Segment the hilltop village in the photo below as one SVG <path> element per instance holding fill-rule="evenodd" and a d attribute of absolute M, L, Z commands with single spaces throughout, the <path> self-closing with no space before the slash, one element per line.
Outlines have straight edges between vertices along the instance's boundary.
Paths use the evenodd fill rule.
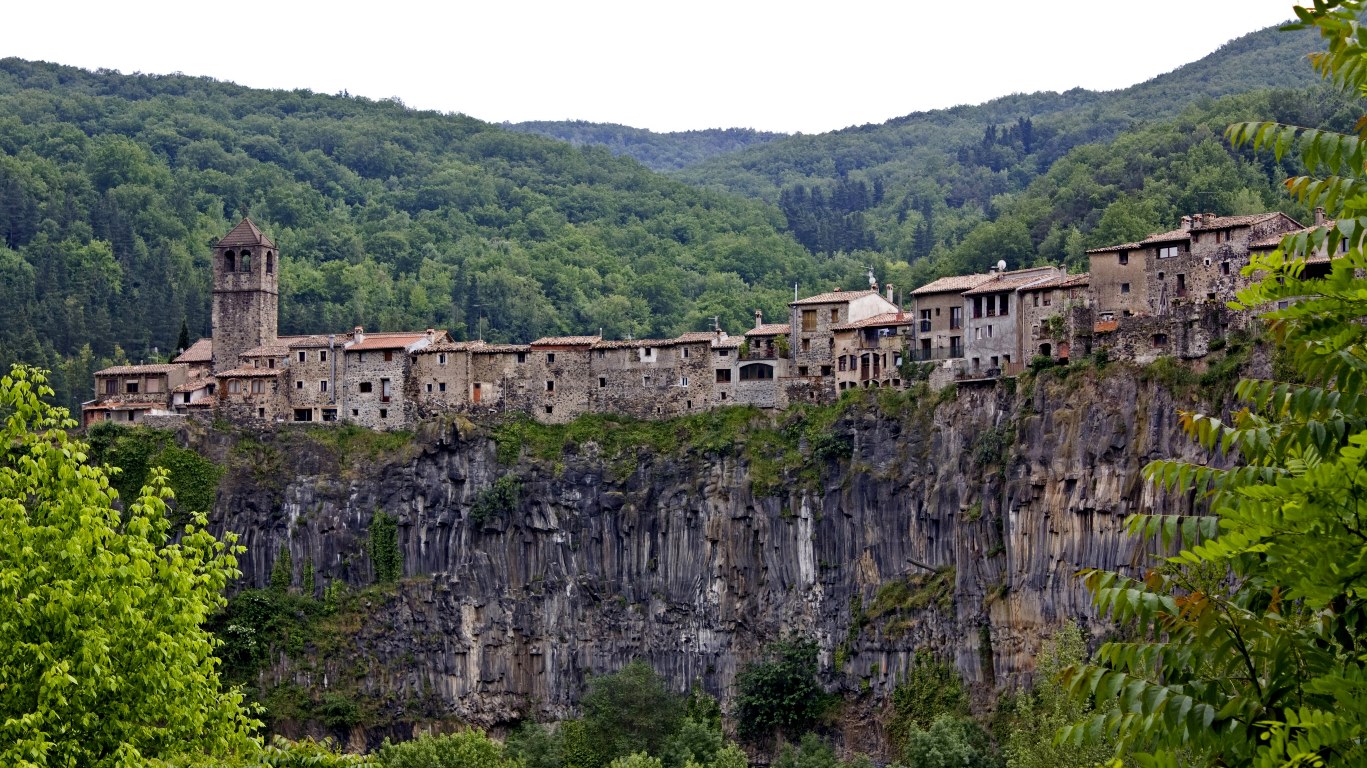
<path fill-rule="evenodd" d="M 168 364 L 113 366 L 94 373 L 95 399 L 83 404 L 83 422 L 168 424 L 195 415 L 244 422 L 346 422 L 376 429 L 404 429 L 437 412 L 522 412 L 547 423 L 563 423 L 585 413 L 604 412 L 662 419 L 735 403 L 780 409 L 793 402 L 830 402 L 850 388 L 910 387 L 912 364 L 936 387 L 1016 375 L 1035 357 L 1063 360 L 1104 350 L 1114 359 L 1198 358 L 1208 353 L 1211 342 L 1249 319 L 1225 307 L 1251 279 L 1240 274 L 1253 253 L 1276 249 L 1283 236 L 1305 228 L 1281 212 L 1242 216 L 1184 215 L 1179 228 L 1140 240 L 1088 251 L 1090 272 L 1076 275 L 1048 266 L 946 277 L 914 290 L 910 308 L 895 304 L 893 285 L 879 286 L 871 273 L 868 288 L 827 292 L 792 301 L 782 322 L 767 323 L 756 310 L 754 326 L 737 337 L 717 328 L 668 339 L 606 340 L 596 335 L 549 337 L 518 345 L 453 340 L 447 331 L 369 332 L 362 328 L 328 335 L 280 336 L 277 328 L 279 251 L 274 242 L 246 218 L 213 246 L 212 337 L 196 342 Z M 1329 257 L 1310 259 L 1306 274 L 1327 271 Z M 1319 213 L 1313 226 L 1327 224 Z"/>

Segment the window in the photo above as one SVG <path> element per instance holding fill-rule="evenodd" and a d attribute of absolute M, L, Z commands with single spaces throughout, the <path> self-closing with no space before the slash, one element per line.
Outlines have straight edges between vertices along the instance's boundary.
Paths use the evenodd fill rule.
<path fill-rule="evenodd" d="M 1125 282 L 1120 285 L 1120 294 L 1130 294 L 1130 283 Z"/>
<path fill-rule="evenodd" d="M 547 364 L 553 364 L 555 361 L 555 353 L 547 353 L 546 360 Z"/>
<path fill-rule="evenodd" d="M 273 252 L 268 251 L 266 255 L 266 266 L 265 270 L 267 274 L 273 273 L 274 269 L 274 259 Z"/>
<path fill-rule="evenodd" d="M 335 422 L 337 419 L 337 409 L 333 408 L 324 408 L 322 411 L 322 422 Z"/>
<path fill-rule="evenodd" d="M 354 417 L 358 417 L 359 413 L 358 409 L 352 409 L 351 412 L 351 416 Z"/>
<path fill-rule="evenodd" d="M 1045 307 L 1051 306 L 1052 303 L 1053 291 L 1051 290 L 1044 295 L 1043 304 Z"/>
<path fill-rule="evenodd" d="M 545 383 L 545 392 L 554 392 L 554 388 L 555 382 L 552 380 L 547 380 Z"/>
<path fill-rule="evenodd" d="M 983 305 L 981 296 L 976 296 L 972 298 L 973 308 L 972 316 L 974 319 L 983 317 Z"/>
<path fill-rule="evenodd" d="M 381 379 L 381 402 L 390 402 L 392 395 L 392 385 L 390 379 L 384 378 L 386 379 Z"/>
<path fill-rule="evenodd" d="M 229 392 L 235 394 L 241 392 L 241 381 L 237 380 L 231 380 L 229 383 Z"/>
<path fill-rule="evenodd" d="M 600 388 L 606 388 L 606 377 L 599 377 L 598 381 Z"/>
<path fill-rule="evenodd" d="M 379 409 L 379 417 L 382 419 L 387 419 L 387 409 Z"/>
<path fill-rule="evenodd" d="M 647 386 L 651 385 L 651 377 L 648 375 L 643 375 L 643 384 Z"/>
<path fill-rule="evenodd" d="M 265 390 L 265 382 L 259 379 L 251 381 L 251 392 L 254 394 L 263 394 Z"/>
<path fill-rule="evenodd" d="M 847 367 L 847 361 L 846 357 L 842 355 L 838 361 L 838 367 L 839 371 L 846 371 Z"/>
<path fill-rule="evenodd" d="M 427 393 L 431 393 L 433 391 L 433 387 L 431 383 L 427 383 L 426 386 L 426 391 Z"/>
<path fill-rule="evenodd" d="M 438 353 L 438 365 L 447 365 L 447 357 L 446 353 Z"/>
<path fill-rule="evenodd" d="M 950 357 L 958 358 L 963 357 L 963 350 L 962 337 L 958 336 L 951 336 L 949 340 L 950 342 Z"/>
<path fill-rule="evenodd" d="M 1220 273 L 1223 275 L 1230 275 L 1230 263 L 1227 261 L 1223 261 L 1220 266 Z"/>
<path fill-rule="evenodd" d="M 446 384 L 443 382 L 438 383 L 438 392 L 444 393 L 446 390 Z"/>
<path fill-rule="evenodd" d="M 801 348 L 802 352 L 807 353 L 811 351 L 811 338 L 803 338 L 801 341 Z"/>
<path fill-rule="evenodd" d="M 683 387 L 689 387 L 689 378 L 686 376 L 680 376 L 678 386 Z"/>
<path fill-rule="evenodd" d="M 682 350 L 682 357 L 686 359 L 689 357 L 689 350 L 686 346 Z"/>
<path fill-rule="evenodd" d="M 1157 274 L 1157 278 L 1161 281 L 1165 279 L 1165 272 L 1161 271 L 1160 270 Z"/>
<path fill-rule="evenodd" d="M 274 357 L 267 360 L 267 366 L 270 370 L 275 368 L 275 361 Z"/>
<path fill-rule="evenodd" d="M 311 422 L 313 419 L 313 413 L 312 409 L 294 409 L 293 414 L 293 420 L 296 422 Z"/>
<path fill-rule="evenodd" d="M 732 371 L 728 368 L 724 368 L 722 369 L 716 369 L 715 374 L 715 379 L 716 383 L 730 383 L 732 380 Z"/>
<path fill-rule="evenodd" d="M 805 377 L 809 375 L 807 366 L 800 366 L 798 370 L 798 375 Z"/>
<path fill-rule="evenodd" d="M 364 351 L 360 351 L 362 352 L 358 352 L 357 359 L 357 363 L 364 363 L 365 359 L 365 355 Z"/>
<path fill-rule="evenodd" d="M 326 362 L 328 353 L 327 351 L 319 351 L 319 362 Z"/>
<path fill-rule="evenodd" d="M 1166 334 L 1159 333 L 1153 335 L 1152 340 L 1155 347 L 1163 346 L 1167 344 L 1167 338 Z"/>
<path fill-rule="evenodd" d="M 1176 297 L 1185 297 L 1187 294 L 1187 287 L 1185 278 L 1185 274 L 1179 273 L 1177 277 Z"/>
<path fill-rule="evenodd" d="M 989 324 L 986 328 L 986 336 L 990 339 L 993 335 L 993 326 Z"/>
<path fill-rule="evenodd" d="M 549 415 L 553 413 L 553 406 L 551 405 L 546 405 L 544 409 L 545 413 Z"/>
<path fill-rule="evenodd" d="M 125 394 L 137 394 L 139 391 L 139 383 L 136 381 L 127 381 L 125 384 Z"/>
<path fill-rule="evenodd" d="M 1010 293 L 1003 293 L 998 296 L 999 310 L 999 314 L 1004 317 L 1009 316 L 1009 307 Z"/>
<path fill-rule="evenodd" d="M 832 308 L 830 311 L 830 322 L 833 324 L 838 323 L 839 319 L 839 312 L 838 308 Z"/>
<path fill-rule="evenodd" d="M 975 329 L 975 340 L 983 340 L 983 328 L 979 327 Z"/>
<path fill-rule="evenodd" d="M 191 402 L 191 392 L 187 392 L 182 394 L 182 403 L 187 404 Z"/>
<path fill-rule="evenodd" d="M 372 392 L 372 382 L 358 382 L 358 391 L 361 393 L 368 393 Z"/>
<path fill-rule="evenodd" d="M 1170 245 L 1158 249 L 1157 254 L 1158 258 L 1162 259 L 1167 258 L 1171 258 L 1179 255 L 1181 251 L 1181 245 Z"/>
<path fill-rule="evenodd" d="M 263 408 L 258 408 L 257 414 L 259 419 L 260 418 L 264 419 L 265 417 L 265 409 Z"/>
<path fill-rule="evenodd" d="M 815 310 L 802 310 L 802 331 L 811 331 L 816 329 L 817 322 Z"/>
<path fill-rule="evenodd" d="M 390 349 L 383 352 L 383 360 L 386 362 L 392 362 L 393 358 L 393 353 Z"/>
<path fill-rule="evenodd" d="M 950 328 L 951 330 L 963 328 L 963 307 L 950 307 Z"/>
<path fill-rule="evenodd" d="M 225 252 L 223 262 L 223 271 L 230 273 L 236 271 L 235 253 L 230 250 Z"/>
<path fill-rule="evenodd" d="M 1129 254 L 1125 251 L 1121 251 L 1118 255 L 1118 263 L 1123 266 L 1128 265 L 1129 261 Z"/>
<path fill-rule="evenodd" d="M 727 393 L 723 390 L 720 394 L 720 399 L 724 401 L 727 397 Z"/>
<path fill-rule="evenodd" d="M 1033 307 L 1040 307 L 1040 298 L 1039 294 L 1033 294 Z"/>
<path fill-rule="evenodd" d="M 821 376 L 828 376 L 832 374 L 832 366 L 826 365 L 821 367 Z"/>
<path fill-rule="evenodd" d="M 718 357 L 729 357 L 729 350 L 725 349 L 718 350 Z"/>
<path fill-rule="evenodd" d="M 597 353 L 597 357 L 600 359 L 604 359 L 606 356 L 606 352 L 603 350 L 599 350 Z"/>
<path fill-rule="evenodd" d="M 117 394 L 118 388 L 118 382 L 114 379 L 106 379 L 104 388 L 105 394 L 110 395 Z"/>
<path fill-rule="evenodd" d="M 251 251 L 245 250 L 240 253 L 240 261 L 239 266 L 240 272 L 246 273 L 251 271 Z"/>
<path fill-rule="evenodd" d="M 328 380 L 321 380 L 319 383 L 319 392 L 328 392 Z"/>
<path fill-rule="evenodd" d="M 525 363 L 526 357 L 526 352 L 517 352 L 516 355 L 516 361 L 519 365 Z"/>
<path fill-rule="evenodd" d="M 297 354 L 297 358 L 298 362 L 302 363 L 306 362 L 307 355 L 307 351 L 299 351 Z"/>
<path fill-rule="evenodd" d="M 305 383 L 301 380 L 296 380 L 296 389 L 298 390 L 302 390 Z"/>

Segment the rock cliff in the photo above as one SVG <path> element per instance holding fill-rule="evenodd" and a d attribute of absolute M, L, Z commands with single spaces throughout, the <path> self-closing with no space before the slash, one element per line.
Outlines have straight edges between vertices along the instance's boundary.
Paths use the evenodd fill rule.
<path fill-rule="evenodd" d="M 1103 375 L 1091 368 L 957 388 L 936 398 L 871 391 L 830 410 L 814 431 L 815 410 L 752 417 L 733 446 L 705 443 L 696 425 L 657 423 L 654 444 L 609 452 L 599 431 L 556 428 L 550 454 L 494 426 L 455 421 L 428 425 L 410 441 L 351 451 L 290 429 L 254 436 L 208 433 L 191 438 L 228 467 L 212 520 L 215 529 L 238 531 L 249 550 L 241 562 L 246 586 L 266 586 L 282 546 L 291 553 L 296 589 L 309 562 L 318 594 L 337 581 L 361 588 L 373 581 L 368 530 L 378 510 L 395 518 L 404 579 L 394 588 L 370 591 L 342 643 L 279 652 L 260 675 L 263 687 L 293 685 L 314 693 L 344 684 L 377 704 L 394 723 L 444 718 L 497 726 L 522 717 L 553 719 L 572 715 L 587 674 L 614 671 L 635 657 L 644 659 L 682 691 L 695 680 L 725 701 L 738 666 L 758 656 L 763 644 L 791 631 L 818 639 L 830 685 L 870 707 L 882 701 L 924 648 L 951 660 L 980 693 L 1028 681 L 1038 643 L 1069 616 L 1099 631 L 1087 595 L 1073 576 L 1080 568 L 1132 568 L 1146 562 L 1145 547 L 1124 536 L 1123 518 L 1140 508 L 1174 512 L 1180 504 L 1143 483 L 1139 470 L 1154 457 L 1199 456 L 1178 429 L 1175 397 L 1141 370 L 1112 364 Z M 515 504 L 476 523 L 472 511 L 504 475 L 519 483 Z M 845 735 L 866 745 L 880 741 L 871 717 Z"/>

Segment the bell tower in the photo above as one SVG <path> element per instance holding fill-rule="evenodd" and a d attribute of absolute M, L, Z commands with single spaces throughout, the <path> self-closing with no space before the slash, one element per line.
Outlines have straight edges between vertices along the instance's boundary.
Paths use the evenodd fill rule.
<path fill-rule="evenodd" d="M 212 332 L 213 369 L 216 374 L 238 367 L 240 354 L 254 347 L 276 343 L 278 328 L 278 251 L 275 244 L 248 218 L 244 218 L 230 232 L 217 242 L 213 249 L 213 287 Z"/>

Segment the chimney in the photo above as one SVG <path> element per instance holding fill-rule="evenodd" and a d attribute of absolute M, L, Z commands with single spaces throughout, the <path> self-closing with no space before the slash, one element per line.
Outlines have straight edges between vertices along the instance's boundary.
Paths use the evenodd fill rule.
<path fill-rule="evenodd" d="M 1181 219 L 1181 231 L 1190 231 L 1192 228 L 1193 220 L 1193 216 L 1183 216 Z"/>
<path fill-rule="evenodd" d="M 434 328 L 428 328 L 425 332 L 425 336 L 429 341 L 435 338 L 436 332 Z"/>
<path fill-rule="evenodd" d="M 763 324 L 762 315 L 762 311 L 757 309 L 754 313 L 755 323 L 755 328 L 759 328 Z"/>
<path fill-rule="evenodd" d="M 364 340 L 364 332 L 362 326 L 359 325 L 354 327 L 353 334 L 353 339 L 358 342 Z"/>
<path fill-rule="evenodd" d="M 1325 224 L 1327 219 L 1325 209 L 1322 207 L 1316 207 L 1314 210 L 1314 226 L 1321 226 Z"/>
<path fill-rule="evenodd" d="M 890 303 L 895 303 L 894 298 L 895 295 L 894 290 L 894 285 L 890 283 L 885 285 L 886 296 L 886 300 Z"/>
<path fill-rule="evenodd" d="M 833 292 L 839 293 L 842 290 L 840 286 L 836 286 L 835 288 L 834 286 Z"/>

